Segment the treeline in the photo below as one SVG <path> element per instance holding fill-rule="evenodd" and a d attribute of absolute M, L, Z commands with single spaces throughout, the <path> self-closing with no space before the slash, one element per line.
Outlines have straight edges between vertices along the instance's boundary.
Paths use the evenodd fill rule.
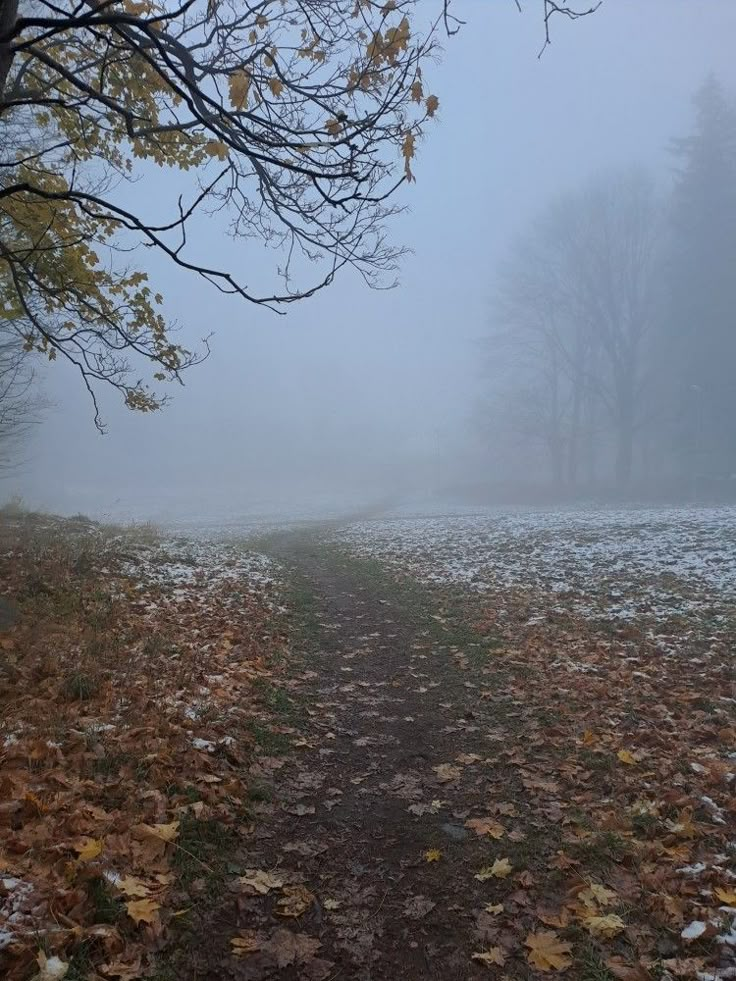
<path fill-rule="evenodd" d="M 495 471 L 577 493 L 603 490 L 665 492 L 691 496 L 736 496 L 736 100 L 711 78 L 696 93 L 690 134 L 670 144 L 671 170 L 657 176 L 637 167 L 598 175 L 550 203 L 515 244 L 498 274 L 489 351 L 488 403 L 484 409 L 487 441 Z"/>

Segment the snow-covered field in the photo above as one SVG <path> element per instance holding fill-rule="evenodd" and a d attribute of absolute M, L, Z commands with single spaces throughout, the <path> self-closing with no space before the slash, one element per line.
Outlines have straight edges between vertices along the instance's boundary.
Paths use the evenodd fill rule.
<path fill-rule="evenodd" d="M 733 616 L 736 593 L 736 507 L 634 508 L 583 508 L 494 510 L 438 515 L 397 516 L 351 524 L 336 534 L 339 541 L 359 554 L 375 557 L 415 574 L 425 581 L 465 584 L 478 591 L 496 590 L 500 587 L 521 587 L 546 597 L 552 608 L 615 620 L 645 620 L 654 625 L 683 615 L 720 629 Z"/>
<path fill-rule="evenodd" d="M 122 571 L 131 576 L 142 590 L 155 586 L 162 590 L 174 601 L 186 600 L 194 589 L 198 594 L 206 594 L 228 582 L 245 584 L 250 592 L 268 591 L 279 579 L 279 568 L 271 559 L 259 552 L 247 549 L 241 544 L 217 539 L 205 540 L 198 538 L 158 538 L 149 543 L 129 541 L 125 543 L 126 558 L 122 564 Z"/>

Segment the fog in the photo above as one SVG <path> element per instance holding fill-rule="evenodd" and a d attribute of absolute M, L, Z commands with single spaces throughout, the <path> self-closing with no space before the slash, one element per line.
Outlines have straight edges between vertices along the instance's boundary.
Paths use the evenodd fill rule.
<path fill-rule="evenodd" d="M 185 344 L 192 346 L 211 333 L 211 357 L 185 374 L 185 387 L 172 386 L 170 403 L 159 413 L 140 415 L 126 410 L 110 392 L 101 396 L 106 435 L 97 432 L 89 399 L 73 372 L 60 363 L 41 368 L 46 417 L 25 445 L 23 464 L 2 481 L 3 495 L 20 494 L 28 506 L 109 517 L 167 519 L 214 515 L 371 509 L 391 502 L 437 496 L 476 500 L 487 490 L 531 465 L 544 481 L 543 450 L 536 446 L 509 465 L 508 440 L 496 438 L 506 425 L 494 344 L 499 270 L 514 244 L 551 200 L 584 185 L 593 175 L 635 165 L 650 169 L 664 196 L 674 173 L 669 142 L 692 129 L 692 95 L 711 73 L 731 92 L 736 91 L 732 45 L 736 32 L 736 6 L 721 0 L 606 0 L 594 15 L 570 24 L 560 17 L 552 26 L 552 43 L 538 59 L 544 35 L 540 3 L 527 2 L 521 15 L 511 0 L 464 0 L 456 10 L 468 23 L 444 45 L 443 61 L 426 70 L 441 103 L 437 123 L 428 128 L 414 166 L 416 181 L 398 192 L 406 211 L 391 226 L 392 240 L 412 250 L 402 261 L 397 288 L 370 291 L 355 273 L 343 272 L 328 290 L 292 306 L 283 317 L 222 294 L 145 252 L 144 259 Z M 215 221 L 198 224 L 199 251 L 211 263 L 245 274 L 246 283 L 261 291 L 271 282 L 273 260 L 256 241 L 232 242 Z M 138 202 L 177 190 L 153 173 L 132 188 Z"/>

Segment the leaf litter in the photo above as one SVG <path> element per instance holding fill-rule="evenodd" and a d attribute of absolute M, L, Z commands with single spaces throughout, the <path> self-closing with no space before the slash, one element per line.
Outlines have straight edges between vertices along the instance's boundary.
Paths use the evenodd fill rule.
<path fill-rule="evenodd" d="M 54 909 L 45 957 L 64 966 L 81 936 L 93 944 L 100 977 L 141 978 L 151 968 L 151 950 L 166 944 L 176 920 L 188 918 L 176 855 L 192 852 L 185 831 L 194 817 L 234 830 L 225 897 L 207 922 L 212 942 L 200 976 L 270 978 L 294 969 L 299 977 L 328 979 L 336 971 L 361 980 L 398 963 L 405 978 L 426 976 L 428 962 L 450 979 L 561 975 L 583 979 L 591 956 L 604 976 L 636 981 L 666 977 L 711 981 L 736 970 L 733 799 L 736 744 L 728 663 L 721 633 L 687 659 L 662 650 L 656 637 L 630 623 L 605 627 L 575 613 L 553 611 L 544 595 L 515 587 L 460 596 L 437 586 L 425 593 L 429 607 L 421 617 L 403 601 L 404 579 L 392 574 L 376 589 L 353 559 L 327 552 L 307 558 L 295 551 L 325 605 L 319 658 L 279 675 L 272 654 L 306 646 L 298 626 L 283 637 L 270 590 L 229 577 L 224 588 L 175 585 L 175 598 L 157 575 L 155 587 L 112 568 L 109 581 L 122 597 L 114 621 L 134 648 L 156 625 L 166 624 L 175 649 L 144 663 L 126 661 L 125 706 L 105 676 L 91 698 L 60 699 L 62 679 L 37 670 L 43 659 L 43 630 L 31 642 L 18 630 L 10 635 L 13 665 L 40 680 L 3 730 L 13 806 L 0 831 L 7 867 L 0 882 L 0 907 L 25 896 L 36 925 Z M 252 723 L 265 724 L 263 682 L 308 703 L 301 726 L 275 722 L 293 744 L 284 756 L 256 743 Z M 103 879 L 124 913 L 115 924 L 97 924 L 89 911 L 91 883 Z M 41 730 L 35 717 L 50 699 L 75 734 L 94 724 L 94 741 Z M 0 955 L 39 973 L 38 944 L 1 945 Z M 96 764 L 111 738 L 126 756 L 114 768 Z M 174 772 L 185 773 L 197 795 L 165 791 Z M 62 646 L 71 621 L 49 617 L 48 629 Z M 341 666 L 356 665 L 355 650 L 361 650 L 360 672 L 347 685 Z M 440 845 L 443 825 L 467 831 Z M 95 775 L 76 782 L 71 775 L 82 762 Z M 275 788 L 252 798 L 252 783 Z M 14 654 L 22 637 L 33 656 Z M 39 843 L 52 826 L 48 854 Z M 208 872 L 195 869 L 195 891 Z"/>

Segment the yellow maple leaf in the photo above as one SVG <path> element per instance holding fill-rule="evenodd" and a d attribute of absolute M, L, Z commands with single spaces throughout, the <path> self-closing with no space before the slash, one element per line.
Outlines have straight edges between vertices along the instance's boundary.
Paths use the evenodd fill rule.
<path fill-rule="evenodd" d="M 149 891 L 148 887 L 141 880 L 131 876 L 127 876 L 118 880 L 115 884 L 118 890 L 120 890 L 123 894 L 132 898 L 141 898 L 147 896 Z"/>
<path fill-rule="evenodd" d="M 329 118 L 325 124 L 325 129 L 329 135 L 335 138 L 339 136 L 342 124 L 337 118 Z"/>
<path fill-rule="evenodd" d="M 418 79 L 413 82 L 411 89 L 411 97 L 413 102 L 420 103 L 423 97 L 423 86 L 421 81 Z"/>
<path fill-rule="evenodd" d="M 618 898 L 616 893 L 597 883 L 592 883 L 590 886 L 578 894 L 578 898 L 587 906 L 593 908 L 597 906 L 605 907 L 612 904 Z"/>
<path fill-rule="evenodd" d="M 235 109 L 239 110 L 247 107 L 250 87 L 252 79 L 250 73 L 244 69 L 240 69 L 230 74 L 228 78 L 229 94 L 231 103 Z"/>
<path fill-rule="evenodd" d="M 282 92 L 284 87 L 284 83 L 278 78 L 272 78 L 268 84 L 270 89 L 272 93 L 275 97 L 279 97 Z"/>
<path fill-rule="evenodd" d="M 512 872 L 512 866 L 508 858 L 502 858 L 494 861 L 493 865 L 491 868 L 491 872 L 494 877 L 501 878 L 505 878 Z"/>
<path fill-rule="evenodd" d="M 634 765 L 638 762 L 637 760 L 630 751 L 624 749 L 617 751 L 617 756 L 620 762 L 629 765 Z"/>
<path fill-rule="evenodd" d="M 714 890 L 716 897 L 724 903 L 731 906 L 736 906 L 736 891 L 719 887 L 715 887 Z"/>
<path fill-rule="evenodd" d="M 583 745 L 588 746 L 594 745 L 598 742 L 598 738 L 592 730 L 587 729 L 583 731 L 582 741 L 581 739 Z"/>
<path fill-rule="evenodd" d="M 480 881 L 485 881 L 494 878 L 506 878 L 512 871 L 512 866 L 508 858 L 501 858 L 494 861 L 493 865 L 482 868 L 474 877 Z"/>
<path fill-rule="evenodd" d="M 489 966 L 499 966 L 503 967 L 505 963 L 507 955 L 503 949 L 499 947 L 493 947 L 485 952 L 476 952 L 471 955 L 471 959 Z"/>
<path fill-rule="evenodd" d="M 697 836 L 697 828 L 692 815 L 692 808 L 687 807 L 681 810 L 678 815 L 676 820 L 667 820 L 664 825 L 677 836 L 685 838 L 693 838 Z"/>
<path fill-rule="evenodd" d="M 74 847 L 78 854 L 78 861 L 83 862 L 90 861 L 98 857 L 102 852 L 104 843 L 102 839 L 88 839 L 77 843 Z"/>
<path fill-rule="evenodd" d="M 570 967 L 572 962 L 569 956 L 571 949 L 571 944 L 565 941 L 561 941 L 555 932 L 543 930 L 528 934 L 525 940 L 525 944 L 529 949 L 527 956 L 528 962 L 541 971 L 546 972 L 552 970 L 563 971 Z"/>
<path fill-rule="evenodd" d="M 617 914 L 610 914 L 603 916 L 593 915 L 584 916 L 583 921 L 586 928 L 590 932 L 592 936 L 599 938 L 610 938 L 619 934 L 625 927 L 624 921 Z"/>
<path fill-rule="evenodd" d="M 440 861 L 442 852 L 438 849 L 429 849 L 423 853 L 426 862 L 436 862 Z"/>
<path fill-rule="evenodd" d="M 222 141 L 211 140 L 206 143 L 205 148 L 206 152 L 211 156 L 216 157 L 220 160 L 224 161 L 228 158 L 229 150 L 226 144 Z"/>
<path fill-rule="evenodd" d="M 172 842 L 179 836 L 179 821 L 177 820 L 167 824 L 157 824 L 153 825 L 141 824 L 139 827 L 151 835 L 159 838 L 167 842 Z"/>
<path fill-rule="evenodd" d="M 430 95 L 426 100 L 425 105 L 427 114 L 430 118 L 434 116 L 439 106 L 439 102 L 438 97 L 434 95 Z"/>
<path fill-rule="evenodd" d="M 157 919 L 157 912 L 160 908 L 160 904 L 153 899 L 145 898 L 143 899 L 133 900 L 125 904 L 129 917 L 137 924 L 141 922 L 152 923 Z"/>

